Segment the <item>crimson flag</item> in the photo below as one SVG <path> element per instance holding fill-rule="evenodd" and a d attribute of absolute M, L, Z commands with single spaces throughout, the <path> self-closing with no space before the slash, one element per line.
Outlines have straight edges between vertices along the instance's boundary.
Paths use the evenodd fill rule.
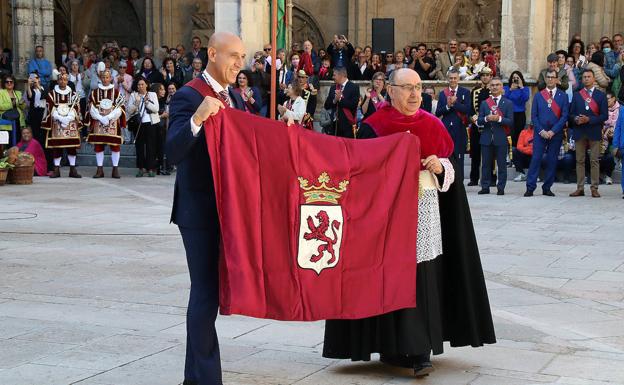
<path fill-rule="evenodd" d="M 221 231 L 220 288 L 220 313 L 226 315 L 235 314 L 282 320 L 308 321 L 324 319 L 358 319 L 416 306 L 416 244 L 418 201 L 419 141 L 414 135 L 403 133 L 372 140 L 359 141 L 320 134 L 232 109 L 226 109 L 205 121 L 204 128 L 211 160 Z"/>

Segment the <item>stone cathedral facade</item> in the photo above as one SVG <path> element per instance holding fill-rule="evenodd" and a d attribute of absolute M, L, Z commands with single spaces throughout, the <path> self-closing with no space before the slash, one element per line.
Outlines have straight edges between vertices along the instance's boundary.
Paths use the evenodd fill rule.
<path fill-rule="evenodd" d="M 624 0 L 401 0 L 397 1 L 377 0 L 287 0 L 290 17 L 293 41 L 311 40 L 317 46 L 327 46 L 334 34 L 345 34 L 356 45 L 364 46 L 372 43 L 372 19 L 377 18 L 393 18 L 395 49 L 420 42 L 437 44 L 454 37 L 461 41 L 476 42 L 487 39 L 502 47 L 503 66 L 508 70 L 519 69 L 530 75 L 537 74 L 547 53 L 555 49 L 566 48 L 569 37 L 579 32 L 585 41 L 597 41 L 601 36 L 621 32 L 620 26 L 624 26 Z M 0 46 L 13 50 L 18 76 L 24 74 L 25 64 L 32 55 L 35 44 L 43 45 L 49 58 L 57 55 L 61 43 L 80 42 L 85 35 L 89 35 L 89 46 L 96 47 L 111 39 L 140 49 L 145 42 L 154 46 L 183 44 L 188 47 L 192 36 L 197 35 L 205 40 L 215 29 L 232 31 L 241 35 L 250 53 L 259 49 L 269 40 L 269 0 L 0 0 Z"/>

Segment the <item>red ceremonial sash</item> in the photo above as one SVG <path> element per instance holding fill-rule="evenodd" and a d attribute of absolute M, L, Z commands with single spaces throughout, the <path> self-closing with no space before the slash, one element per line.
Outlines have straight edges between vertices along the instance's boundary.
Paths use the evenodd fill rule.
<path fill-rule="evenodd" d="M 455 112 L 462 122 L 462 124 L 467 125 L 468 121 L 466 114 L 464 114 L 456 110 Z M 457 96 L 457 94 L 455 95 L 451 95 L 449 88 L 444 88 L 443 90 L 444 94 L 448 101 L 449 96 Z"/>
<path fill-rule="evenodd" d="M 551 96 L 547 89 L 543 89 L 540 93 L 541 95 L 547 103 L 549 108 L 553 111 L 557 118 L 561 118 L 561 109 L 560 107 L 555 100 L 555 98 Z"/>
<path fill-rule="evenodd" d="M 225 108 L 231 108 L 230 104 L 225 101 L 221 96 L 221 95 L 217 93 L 207 81 L 202 76 L 193 79 L 186 84 L 188 86 L 192 88 L 203 96 L 209 96 L 217 98 L 223 102 Z"/>
<path fill-rule="evenodd" d="M 585 102 L 596 116 L 600 114 L 598 105 L 595 101 L 589 94 L 586 90 L 585 88 L 584 88 L 579 91 L 579 93 Z"/>
<path fill-rule="evenodd" d="M 498 107 L 494 101 L 492 96 L 491 96 L 486 99 L 486 102 L 491 112 L 503 118 L 505 117 L 503 113 Z M 507 135 L 509 135 L 511 131 L 510 127 L 506 125 L 502 125 Z"/>
<path fill-rule="evenodd" d="M 347 119 L 351 125 L 356 125 L 357 123 L 357 119 L 355 115 L 347 108 L 346 107 L 342 107 L 342 110 Z M 344 91 L 344 88 L 341 84 L 340 88 L 339 90 L 337 85 L 336 87 L 336 91 Z"/>

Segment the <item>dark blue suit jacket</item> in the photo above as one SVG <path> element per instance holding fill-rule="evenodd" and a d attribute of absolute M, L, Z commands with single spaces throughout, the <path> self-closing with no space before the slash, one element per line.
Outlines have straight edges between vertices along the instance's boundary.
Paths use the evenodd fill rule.
<path fill-rule="evenodd" d="M 548 104 L 540 92 L 536 93 L 533 98 L 531 115 L 531 119 L 534 129 L 534 137 L 537 137 L 542 130 L 547 131 L 553 131 L 558 136 L 563 134 L 563 129 L 568 118 L 569 108 L 568 95 L 557 87 L 556 89 L 554 100 L 561 109 L 561 115 L 558 119 L 552 109 L 548 107 Z"/>
<path fill-rule="evenodd" d="M 190 123 L 191 118 L 203 100 L 202 96 L 189 86 L 184 86 L 175 93 L 170 104 L 170 123 L 167 135 L 166 149 L 168 160 L 177 166 L 173 205 L 171 221 L 181 227 L 214 230 L 218 229 L 218 221 L 213 180 L 210 161 L 203 127 L 197 137 L 193 136 Z M 230 90 L 230 97 L 237 109 L 244 110 L 244 103 L 240 96 Z"/>
<path fill-rule="evenodd" d="M 462 120 L 458 115 L 457 112 L 464 114 L 468 119 L 468 114 L 470 110 L 470 102 L 471 98 L 470 91 L 462 87 L 458 87 L 456 97 L 457 95 L 457 102 L 451 107 L 447 109 L 447 98 L 443 90 L 439 94 L 437 108 L 435 112 L 436 116 L 440 117 L 443 123 L 454 141 L 456 152 L 465 150 L 467 143 L 467 135 L 466 128 Z"/>
<path fill-rule="evenodd" d="M 479 109 L 479 114 L 477 123 L 482 129 L 480 139 L 480 145 L 491 145 L 500 146 L 508 144 L 507 138 L 507 134 L 503 126 L 512 127 L 513 125 L 513 105 L 511 101 L 502 96 L 498 104 L 498 107 L 501 111 L 504 117 L 500 122 L 486 122 L 485 117 L 491 113 L 491 111 L 486 101 L 482 102 Z"/>
<path fill-rule="evenodd" d="M 585 102 L 579 92 L 574 93 L 570 108 L 569 117 L 570 126 L 573 127 L 573 139 L 577 140 L 585 138 L 592 140 L 600 140 L 602 136 L 602 128 L 604 123 L 608 118 L 608 106 L 605 93 L 595 88 L 591 97 L 595 100 L 599 107 L 599 113 L 597 116 L 590 108 L 586 109 Z M 574 118 L 580 115 L 585 115 L 589 117 L 589 122 L 585 124 L 577 125 Z"/>

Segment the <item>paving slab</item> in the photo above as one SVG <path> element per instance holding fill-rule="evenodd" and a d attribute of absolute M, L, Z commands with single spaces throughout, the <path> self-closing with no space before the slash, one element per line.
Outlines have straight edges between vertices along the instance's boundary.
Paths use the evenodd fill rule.
<path fill-rule="evenodd" d="M 554 184 L 555 199 L 523 198 L 524 184 L 509 182 L 505 196 L 477 196 L 477 188 L 467 188 L 499 343 L 479 348 L 445 348 L 445 353 L 432 358 L 436 371 L 426 379 L 416 380 L 409 369 L 392 368 L 380 363 L 374 354 L 372 362 L 356 362 L 322 359 L 323 323 L 288 323 L 237 316 L 217 317 L 217 329 L 221 344 L 224 385 L 361 385 L 434 384 L 453 385 L 507 385 L 526 384 L 589 385 L 624 384 L 624 240 L 620 237 L 623 224 L 619 186 L 601 186 L 602 199 L 574 199 L 567 197 L 571 185 Z M 80 180 L 37 178 L 32 186 L 0 186 L 3 202 L 0 233 L 0 384 L 175 385 L 182 383 L 186 337 L 185 312 L 188 299 L 189 280 L 182 244 L 177 228 L 169 223 L 173 177 L 136 179 L 126 170 L 121 180 L 84 178 Z M 579 215 L 568 215 L 573 206 Z M 86 176 L 94 169 L 84 168 Z"/>

